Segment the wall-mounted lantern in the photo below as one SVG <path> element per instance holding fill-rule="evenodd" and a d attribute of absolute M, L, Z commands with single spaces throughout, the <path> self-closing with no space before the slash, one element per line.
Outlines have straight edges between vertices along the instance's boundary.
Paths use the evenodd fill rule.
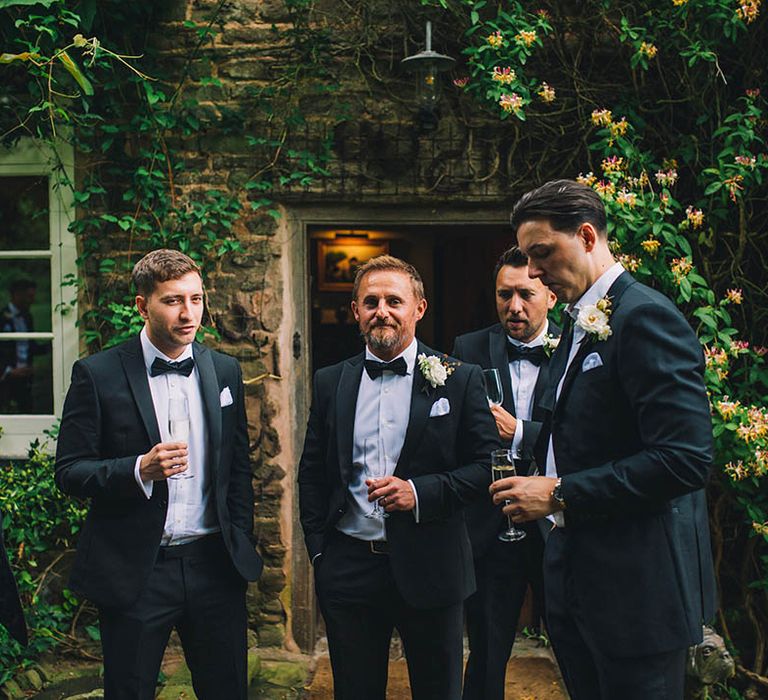
<path fill-rule="evenodd" d="M 454 66 L 455 59 L 438 53 L 432 50 L 431 21 L 426 22 L 426 49 L 417 54 L 405 58 L 400 62 L 406 70 L 416 74 L 417 81 L 418 120 L 422 131 L 430 131 L 436 129 L 439 118 L 437 107 L 440 95 L 439 73 L 449 70 Z"/>

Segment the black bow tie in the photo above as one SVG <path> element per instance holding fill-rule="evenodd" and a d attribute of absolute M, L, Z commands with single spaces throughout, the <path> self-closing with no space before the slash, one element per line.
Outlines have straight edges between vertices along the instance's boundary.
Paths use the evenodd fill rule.
<path fill-rule="evenodd" d="M 390 371 L 398 375 L 403 376 L 407 374 L 407 364 L 403 357 L 400 357 L 390 363 L 366 359 L 364 363 L 366 371 L 371 379 L 375 379 L 381 376 L 384 371 Z"/>
<path fill-rule="evenodd" d="M 190 358 L 177 362 L 169 362 L 157 357 L 153 362 L 150 369 L 150 376 L 154 377 L 160 375 L 167 373 L 177 373 L 189 377 L 193 370 L 194 366 L 194 360 Z"/>
<path fill-rule="evenodd" d="M 509 361 L 523 360 L 527 360 L 537 366 L 541 366 L 540 365 L 545 356 L 544 346 L 540 345 L 535 347 L 526 347 L 508 343 L 507 349 Z"/>

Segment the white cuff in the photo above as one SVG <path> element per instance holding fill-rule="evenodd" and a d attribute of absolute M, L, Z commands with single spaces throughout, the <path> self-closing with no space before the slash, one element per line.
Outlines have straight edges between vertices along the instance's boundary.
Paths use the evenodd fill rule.
<path fill-rule="evenodd" d="M 510 448 L 511 451 L 518 454 L 521 453 L 521 449 L 523 441 L 523 437 L 524 429 L 523 425 L 524 421 L 520 419 L 516 419 L 516 425 L 515 430 Z"/>
<path fill-rule="evenodd" d="M 144 454 L 137 457 L 134 469 L 134 476 L 137 483 L 148 500 L 151 498 L 153 491 L 153 481 L 146 482 L 141 479 L 140 472 L 140 464 Z"/>
<path fill-rule="evenodd" d="M 413 482 L 410 478 L 408 482 L 412 489 L 416 503 L 415 507 L 413 511 L 415 522 L 419 524 L 419 501 L 417 491 Z"/>

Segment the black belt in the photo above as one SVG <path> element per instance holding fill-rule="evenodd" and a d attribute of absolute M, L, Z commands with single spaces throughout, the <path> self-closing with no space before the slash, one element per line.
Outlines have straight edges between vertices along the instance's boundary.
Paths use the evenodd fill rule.
<path fill-rule="evenodd" d="M 159 550 L 158 557 L 159 561 L 178 558 L 191 557 L 209 556 L 221 551 L 224 546 L 223 539 L 220 533 L 213 533 L 183 544 L 167 546 L 161 546 Z"/>
<path fill-rule="evenodd" d="M 363 547 L 373 554 L 380 555 L 387 555 L 390 553 L 389 542 L 385 540 L 363 540 L 346 534 L 337 529 L 336 533 L 351 544 L 353 544 L 359 547 Z"/>

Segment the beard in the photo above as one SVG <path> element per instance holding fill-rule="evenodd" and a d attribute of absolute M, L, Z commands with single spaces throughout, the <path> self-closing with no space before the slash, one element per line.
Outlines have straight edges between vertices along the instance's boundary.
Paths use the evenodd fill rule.
<path fill-rule="evenodd" d="M 360 333 L 369 349 L 374 352 L 387 352 L 397 347 L 402 339 L 401 333 L 394 327 L 390 325 L 380 324 L 368 327 L 369 329 Z"/>

